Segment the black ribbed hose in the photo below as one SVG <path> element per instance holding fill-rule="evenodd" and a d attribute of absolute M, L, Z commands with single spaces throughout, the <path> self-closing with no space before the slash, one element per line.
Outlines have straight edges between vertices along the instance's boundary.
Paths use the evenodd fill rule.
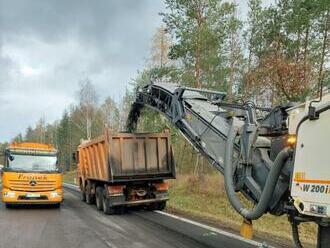
<path fill-rule="evenodd" d="M 294 243 L 296 247 L 297 248 L 303 248 L 303 247 L 300 240 L 299 234 L 298 223 L 295 221 L 293 221 L 291 225 L 292 227 L 292 235 Z"/>
<path fill-rule="evenodd" d="M 272 198 L 274 191 L 282 169 L 286 161 L 292 154 L 292 148 L 287 148 L 283 149 L 277 156 L 269 172 L 265 185 L 258 203 L 256 204 L 252 210 L 244 208 L 236 194 L 234 187 L 233 179 L 232 164 L 233 154 L 235 141 L 238 131 L 238 129 L 233 122 L 229 132 L 228 138 L 226 144 L 224 168 L 225 187 L 229 200 L 231 204 L 237 212 L 245 218 L 249 220 L 254 220 L 260 218 L 266 211 Z"/>

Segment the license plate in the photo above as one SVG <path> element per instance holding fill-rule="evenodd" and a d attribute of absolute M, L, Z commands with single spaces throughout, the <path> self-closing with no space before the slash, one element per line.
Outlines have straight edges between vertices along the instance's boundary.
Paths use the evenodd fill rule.
<path fill-rule="evenodd" d="M 29 198 L 39 198 L 40 196 L 40 194 L 33 193 L 30 193 L 26 194 L 26 197 Z"/>

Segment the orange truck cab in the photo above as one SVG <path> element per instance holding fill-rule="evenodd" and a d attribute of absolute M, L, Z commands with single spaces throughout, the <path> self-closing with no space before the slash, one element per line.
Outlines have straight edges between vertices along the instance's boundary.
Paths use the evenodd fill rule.
<path fill-rule="evenodd" d="M 62 185 L 62 175 L 59 169 L 57 159 L 58 152 L 53 146 L 45 144 L 35 143 L 21 143 L 13 142 L 5 151 L 5 163 L 2 172 L 2 200 L 6 205 L 8 207 L 17 204 L 52 204 L 58 208 L 63 200 Z"/>

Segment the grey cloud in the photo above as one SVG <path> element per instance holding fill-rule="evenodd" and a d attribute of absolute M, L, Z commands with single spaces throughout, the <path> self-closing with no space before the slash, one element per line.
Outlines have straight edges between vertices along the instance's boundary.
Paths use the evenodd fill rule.
<path fill-rule="evenodd" d="M 32 124 L 40 117 L 45 117 L 47 121 L 52 121 L 61 116 L 62 112 L 67 105 L 75 101 L 75 93 L 79 80 L 88 76 L 94 83 L 102 98 L 108 95 L 113 96 L 118 99 L 124 92 L 130 79 L 136 76 L 136 72 L 144 66 L 146 55 L 149 51 L 151 39 L 156 27 L 160 26 L 161 18 L 158 14 L 164 7 L 162 1 L 148 0 L 99 0 L 95 1 L 79 0 L 0 0 L 0 105 L 0 116 L 6 116 L 6 123 L 0 124 L 0 142 L 9 139 L 18 132 L 24 131 L 25 127 Z M 28 76 L 24 75 L 24 70 L 32 74 Z M 40 104 L 41 99 L 47 103 Z"/>

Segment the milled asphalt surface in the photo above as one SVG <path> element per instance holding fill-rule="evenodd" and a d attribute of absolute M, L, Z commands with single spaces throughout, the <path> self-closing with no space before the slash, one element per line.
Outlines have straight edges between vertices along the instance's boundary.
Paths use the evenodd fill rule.
<path fill-rule="evenodd" d="M 116 215 L 108 216 L 97 210 L 95 206 L 91 206 L 80 201 L 77 193 L 65 190 L 65 200 L 60 209 L 52 209 L 45 207 L 31 207 L 23 206 L 19 208 L 8 209 L 0 202 L 0 248 L 95 248 L 107 248 L 111 247 L 116 248 L 163 248 L 167 247 L 190 248 L 213 247 L 221 248 L 256 247 L 255 245 L 230 237 L 209 231 L 203 228 L 168 217 L 155 212 L 137 211 L 129 211 L 122 215 Z"/>

